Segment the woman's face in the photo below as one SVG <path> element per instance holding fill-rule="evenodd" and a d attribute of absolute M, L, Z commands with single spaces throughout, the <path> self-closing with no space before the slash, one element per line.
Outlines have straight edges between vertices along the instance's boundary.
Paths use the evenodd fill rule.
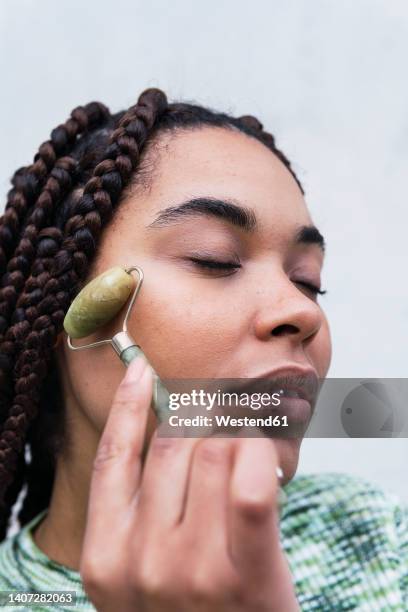
<path fill-rule="evenodd" d="M 286 366 L 312 367 L 319 378 L 326 377 L 331 357 L 330 335 L 327 321 L 314 293 L 303 282 L 320 288 L 323 253 L 318 243 L 296 241 L 299 229 L 313 224 L 300 190 L 291 174 L 273 153 L 255 139 L 231 130 L 209 127 L 162 136 L 150 154 L 152 175 L 149 183 L 131 190 L 102 236 L 91 277 L 113 266 L 140 266 L 144 272 L 144 281 L 129 322 L 129 330 L 161 378 L 254 378 Z M 124 374 L 124 367 L 109 345 L 78 352 L 69 351 L 65 341 L 58 349 L 73 445 L 95 449 L 107 418 L 114 394 Z M 300 443 L 298 439 L 276 440 L 286 481 L 296 472 Z M 224 215 L 203 212 L 203 199 L 220 201 L 248 210 L 253 227 L 245 228 L 236 210 L 232 219 L 224 205 Z M 123 311 L 113 322 L 88 338 L 89 342 L 111 337 L 122 327 Z M 189 209 L 157 219 L 165 209 L 177 207 L 190 201 Z M 226 267 L 204 268 L 196 260 L 224 261 Z M 155 420 L 152 412 L 149 428 L 151 434 Z M 213 203 L 213 209 L 218 212 L 222 205 Z"/>

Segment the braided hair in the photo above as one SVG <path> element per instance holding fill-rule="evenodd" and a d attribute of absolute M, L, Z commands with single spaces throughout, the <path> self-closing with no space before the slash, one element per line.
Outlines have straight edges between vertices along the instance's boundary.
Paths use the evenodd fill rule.
<path fill-rule="evenodd" d="M 123 197 L 125 188 L 136 178 L 141 167 L 141 156 L 156 135 L 181 129 L 195 129 L 207 126 L 238 130 L 261 141 L 280 159 L 292 174 L 302 192 L 302 187 L 285 155 L 276 147 L 274 137 L 264 131 L 261 123 L 251 115 L 236 118 L 193 104 L 169 102 L 161 90 L 152 88 L 144 91 L 134 106 L 113 115 L 102 103 L 94 102 L 73 110 L 69 119 L 52 131 L 50 139 L 41 145 L 31 165 L 18 169 L 13 176 L 4 214 L 0 219 L 0 541 L 6 537 L 12 509 L 24 486 L 27 490 L 17 517 L 21 527 L 49 505 L 55 472 L 56 459 L 64 441 L 64 406 L 59 375 L 53 350 L 69 306 L 89 273 L 101 233 Z"/>

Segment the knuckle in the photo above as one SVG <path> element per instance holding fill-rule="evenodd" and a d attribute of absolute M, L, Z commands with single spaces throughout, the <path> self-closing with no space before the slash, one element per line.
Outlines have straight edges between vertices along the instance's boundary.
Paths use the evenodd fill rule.
<path fill-rule="evenodd" d="M 93 470 L 98 471 L 105 468 L 106 466 L 110 465 L 112 461 L 122 460 L 126 455 L 127 457 L 128 449 L 124 447 L 116 441 L 111 439 L 106 439 L 100 443 L 95 456 L 93 463 Z"/>
<path fill-rule="evenodd" d="M 119 410 L 124 410 L 136 411 L 138 407 L 138 398 L 137 389 L 133 383 L 126 383 L 119 388 L 114 398 L 114 406 Z"/>
<path fill-rule="evenodd" d="M 132 397 L 138 392 L 139 386 L 139 381 L 129 380 L 124 378 L 118 387 L 116 393 L 116 397 Z"/>
<path fill-rule="evenodd" d="M 205 603 L 216 599 L 216 595 L 214 592 L 214 587 L 211 583 L 210 578 L 207 571 L 203 571 L 199 572 L 196 571 L 192 577 L 190 578 L 188 590 L 191 598 L 195 604 Z"/>
<path fill-rule="evenodd" d="M 81 561 L 79 571 L 82 581 L 87 592 L 95 596 L 102 592 L 107 586 L 109 584 L 112 577 L 112 572 L 104 567 L 99 561 L 96 561 L 96 555 L 93 556 L 84 561 Z"/>
<path fill-rule="evenodd" d="M 229 443 L 225 440 L 213 438 L 207 438 L 198 443 L 195 453 L 196 459 L 203 464 L 212 465 L 216 466 L 224 463 L 227 459 L 228 455 Z"/>
<path fill-rule="evenodd" d="M 188 587 L 188 591 L 192 600 L 197 606 L 201 603 L 210 603 L 214 605 L 228 601 L 235 597 L 237 593 L 237 582 L 219 568 L 212 563 L 207 566 L 196 569 L 189 579 Z"/>
<path fill-rule="evenodd" d="M 179 446 L 177 438 L 162 437 L 155 435 L 152 440 L 150 445 L 152 453 L 157 456 L 167 456 L 168 454 L 176 452 Z"/>
<path fill-rule="evenodd" d="M 155 563 L 150 558 L 144 558 L 140 563 L 135 566 L 131 572 L 131 580 L 133 587 L 137 592 L 142 593 L 150 598 L 158 598 L 163 595 L 165 589 L 164 580 L 161 573 L 159 564 Z"/>
<path fill-rule="evenodd" d="M 237 495 L 232 503 L 235 511 L 240 518 L 250 523 L 263 523 L 268 520 L 273 509 L 273 505 L 272 500 L 266 497 L 261 493 L 258 495 Z"/>

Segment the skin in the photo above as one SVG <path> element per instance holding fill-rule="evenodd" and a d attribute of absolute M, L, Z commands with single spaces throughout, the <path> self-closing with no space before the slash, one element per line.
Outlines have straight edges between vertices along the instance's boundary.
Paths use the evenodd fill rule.
<path fill-rule="evenodd" d="M 325 378 L 332 358 L 329 325 L 316 297 L 299 282 L 307 280 L 320 288 L 323 255 L 318 245 L 292 245 L 297 227 L 313 223 L 300 190 L 287 168 L 263 144 L 241 133 L 216 127 L 163 135 L 151 154 L 154 162 L 151 182 L 130 190 L 110 225 L 105 229 L 89 279 L 111 267 L 138 265 L 144 270 L 144 282 L 129 323 L 129 330 L 161 378 L 236 378 L 255 377 L 282 366 L 294 365 L 314 370 L 319 378 Z M 115 486 L 119 492 L 122 469 L 113 481 L 108 468 L 97 468 L 111 462 L 97 459 L 103 431 L 112 447 L 112 440 L 119 440 L 123 428 L 140 440 L 135 465 L 141 463 L 142 446 L 146 452 L 156 426 L 155 414 L 149 409 L 149 383 L 119 390 L 125 373 L 123 365 L 109 345 L 86 351 L 74 352 L 67 349 L 65 332 L 56 352 L 62 378 L 68 423 L 67 445 L 58 460 L 56 478 L 48 514 L 33 534 L 37 544 L 50 558 L 85 573 L 97 586 L 89 591 L 100 595 L 99 584 L 86 562 L 102 534 L 91 523 L 90 508 L 103 507 Z M 217 440 L 220 450 L 210 451 L 191 473 L 203 477 L 202 465 L 221 455 L 225 458 L 209 486 L 224 499 L 225 490 L 244 491 L 248 482 L 269 494 L 275 519 L 271 528 L 273 567 L 284 600 L 258 610 L 278 609 L 272 605 L 295 605 L 287 566 L 277 544 L 276 491 L 275 465 L 281 465 L 286 483 L 296 473 L 301 439 L 260 440 Z M 254 210 L 260 227 L 251 234 L 223 220 L 207 216 L 188 217 L 169 226 L 148 228 L 160 210 L 196 196 L 227 199 Z M 150 470 L 138 471 L 137 486 L 149 492 L 149 512 L 167 502 L 153 492 L 167 487 L 156 476 L 161 462 L 152 460 Z M 118 427 L 120 417 L 107 419 L 124 393 L 127 403 L 137 404 L 138 420 L 146 419 L 146 429 L 134 431 L 130 422 Z M 234 271 L 208 271 L 187 259 L 209 251 L 215 260 L 232 261 L 238 257 L 242 267 Z M 180 441 L 179 465 L 195 465 L 192 458 L 199 457 L 203 441 Z M 87 339 L 86 343 L 110 337 L 121 328 L 123 312 L 110 323 Z M 191 505 L 209 517 L 215 495 Z M 171 462 L 154 435 L 152 458 L 166 456 L 165 473 Z M 152 599 L 140 609 L 170 610 Z M 185 559 L 187 554 L 184 542 L 170 552 Z M 256 478 L 243 466 L 260 465 Z M 146 554 L 146 548 L 140 544 L 134 554 Z M 119 563 L 124 563 L 126 534 Z M 280 334 L 271 335 L 279 326 Z M 220 609 L 229 609 L 224 601 Z"/>

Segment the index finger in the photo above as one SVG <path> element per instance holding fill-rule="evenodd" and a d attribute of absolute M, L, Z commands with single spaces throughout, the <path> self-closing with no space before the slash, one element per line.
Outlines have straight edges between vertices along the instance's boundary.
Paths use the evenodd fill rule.
<path fill-rule="evenodd" d="M 152 394 L 153 371 L 144 358 L 140 356 L 131 362 L 121 383 L 116 391 L 106 424 L 100 440 L 94 462 L 88 506 L 88 515 L 94 531 L 98 532 L 99 528 L 103 529 L 103 538 L 106 544 L 107 527 L 115 524 L 135 496 L 140 481 L 141 469 L 141 459 L 148 415 Z"/>

